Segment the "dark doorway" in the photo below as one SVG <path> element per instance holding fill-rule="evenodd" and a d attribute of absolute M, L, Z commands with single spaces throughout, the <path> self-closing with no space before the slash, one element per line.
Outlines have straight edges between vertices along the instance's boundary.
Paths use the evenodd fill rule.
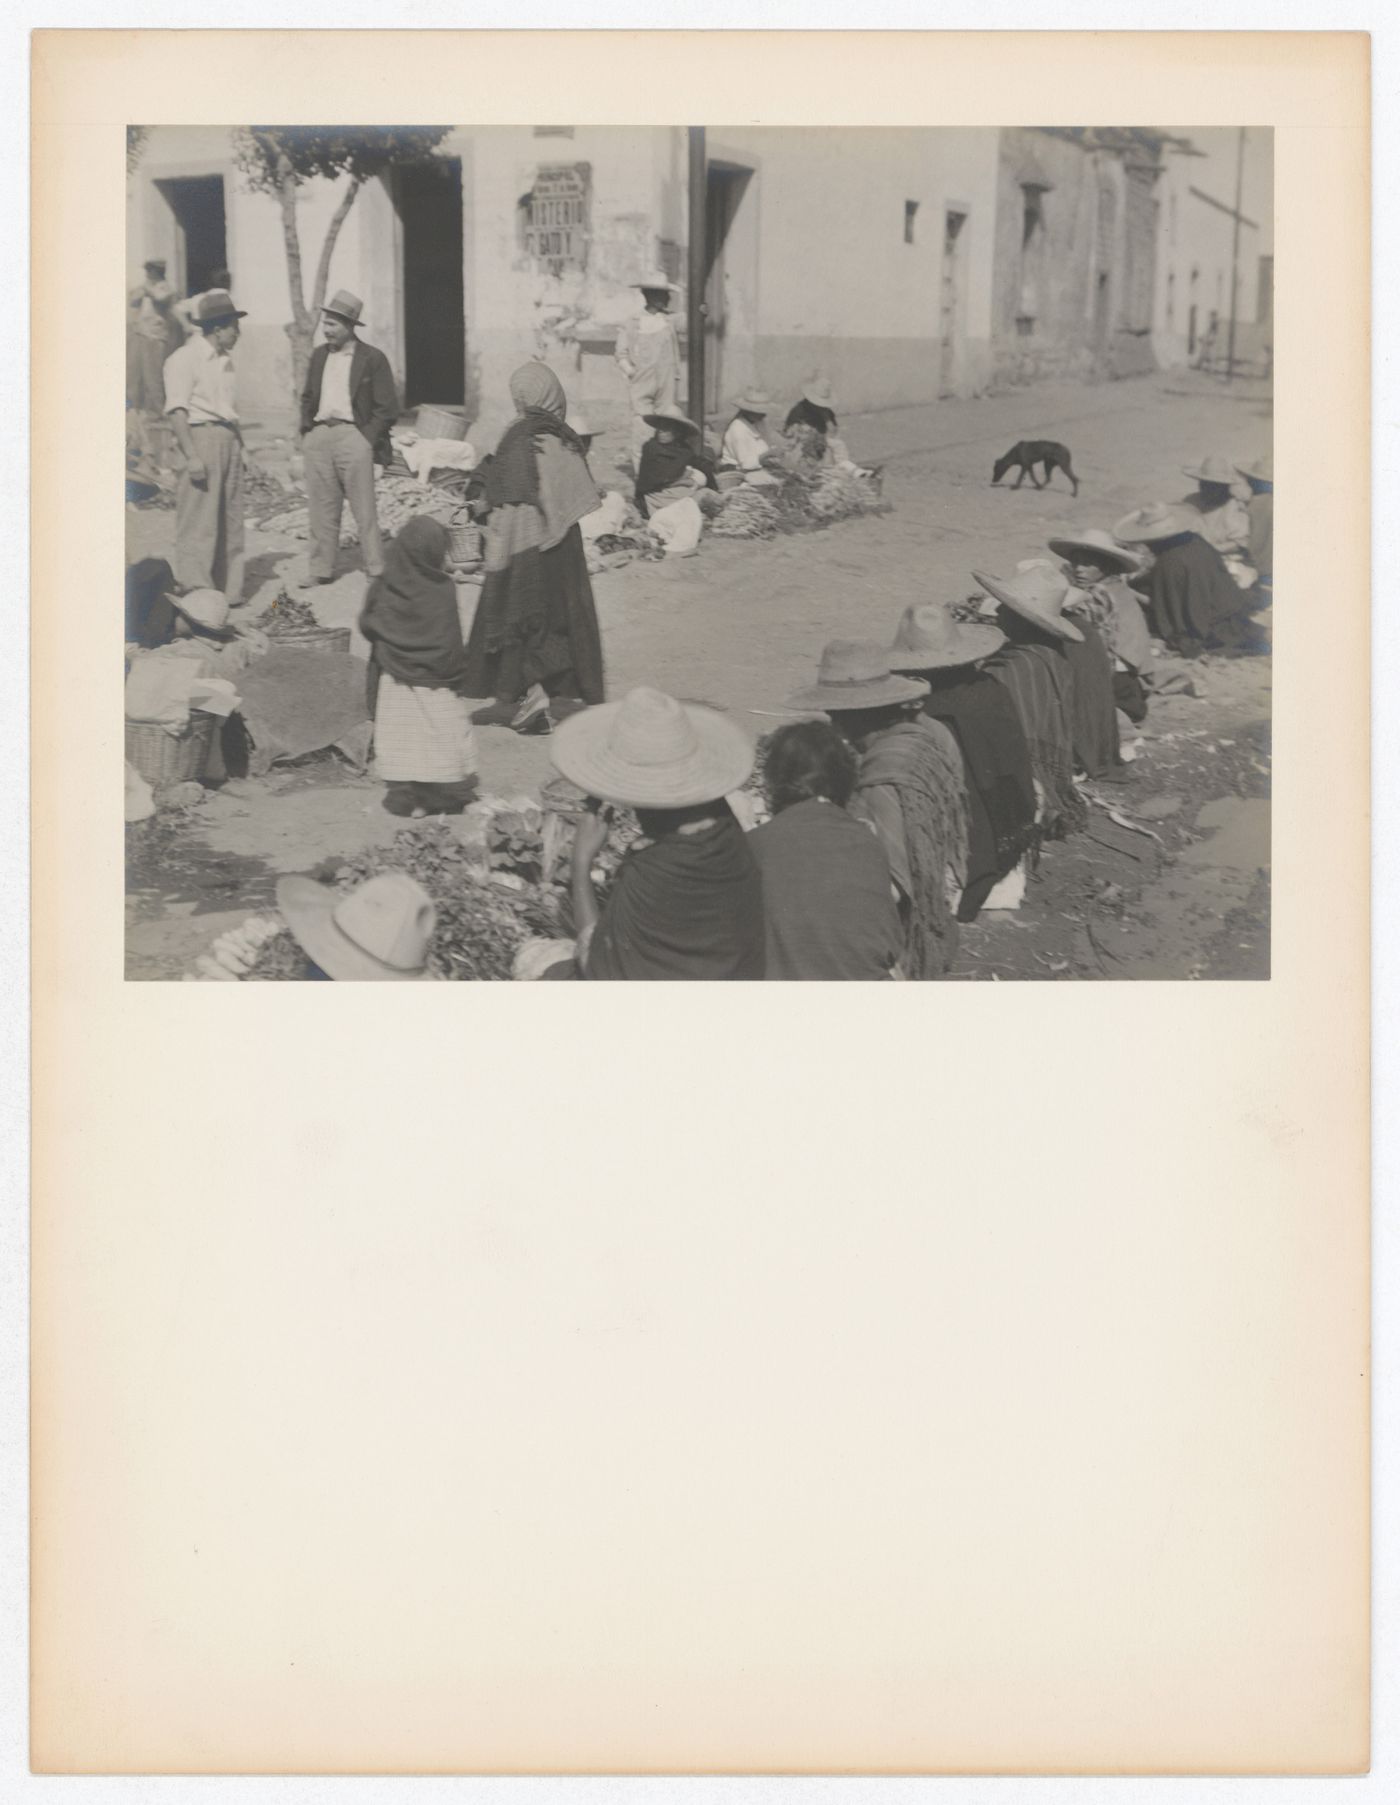
<path fill-rule="evenodd" d="M 211 285 L 212 272 L 227 268 L 227 250 L 224 182 L 221 175 L 162 179 L 155 184 L 169 207 L 175 221 L 175 266 L 169 273 L 180 294 L 193 295 L 205 292 Z"/>
<path fill-rule="evenodd" d="M 705 232 L 705 394 L 707 415 L 720 412 L 725 392 L 724 349 L 727 310 L 725 245 L 753 170 L 736 164 L 712 163 L 707 170 Z"/>
<path fill-rule="evenodd" d="M 443 159 L 419 166 L 406 166 L 397 172 L 395 196 L 402 227 L 405 406 L 410 407 L 425 403 L 461 407 L 465 399 L 465 346 L 462 171 L 460 159 Z"/>

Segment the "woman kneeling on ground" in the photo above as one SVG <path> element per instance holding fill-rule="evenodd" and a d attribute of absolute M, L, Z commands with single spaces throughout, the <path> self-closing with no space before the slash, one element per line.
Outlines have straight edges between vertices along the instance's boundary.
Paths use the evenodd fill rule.
<path fill-rule="evenodd" d="M 745 835 L 724 798 L 744 784 L 753 767 L 754 751 L 742 732 L 714 709 L 680 702 L 652 688 L 637 688 L 619 703 L 589 709 L 566 720 L 553 736 L 552 759 L 561 774 L 588 794 L 591 804 L 575 833 L 570 880 L 577 945 L 572 975 L 595 980 L 750 980 L 764 976 L 764 922 L 760 875 Z M 629 849 L 601 908 L 590 873 L 609 831 L 609 804 L 634 809 L 644 837 Z"/>
<path fill-rule="evenodd" d="M 887 856 L 879 840 L 846 810 L 857 784 L 857 762 L 853 750 L 834 727 L 820 720 L 784 724 L 767 739 L 762 774 L 773 818 L 749 837 L 762 876 L 767 952 L 765 977 L 770 980 L 883 980 L 891 978 L 904 943 Z"/>
<path fill-rule="evenodd" d="M 370 582 L 359 621 L 360 631 L 369 643 L 368 706 L 374 722 L 375 773 L 388 786 L 383 806 L 392 814 L 407 816 L 462 812 L 478 788 L 475 736 L 471 722 L 464 648 L 455 587 L 445 568 L 450 542 L 447 528 L 427 514 L 411 518 L 388 548 L 384 572 Z"/>
<path fill-rule="evenodd" d="M 899 897 L 904 940 L 900 963 L 906 978 L 924 980 L 941 977 L 950 966 L 958 943 L 954 911 L 966 880 L 968 825 L 963 766 L 955 738 L 944 725 L 921 714 L 927 683 L 891 674 L 889 649 L 877 644 L 839 641 L 828 644 L 821 657 L 816 685 L 789 698 L 788 707 L 825 712 L 860 759 L 851 811 L 871 825 L 884 848 Z"/>

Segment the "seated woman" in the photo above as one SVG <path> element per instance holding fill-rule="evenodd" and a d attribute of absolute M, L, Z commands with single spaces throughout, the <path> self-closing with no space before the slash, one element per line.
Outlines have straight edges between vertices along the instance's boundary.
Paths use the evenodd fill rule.
<path fill-rule="evenodd" d="M 724 435 L 721 446 L 722 463 L 740 472 L 748 486 L 763 487 L 771 486 L 779 480 L 767 466 L 773 452 L 764 433 L 764 423 L 770 404 L 768 395 L 751 388 L 735 400 L 736 413 Z"/>
<path fill-rule="evenodd" d="M 999 628 L 959 619 L 947 605 L 928 604 L 907 609 L 888 657 L 897 673 L 925 681 L 930 689 L 923 701 L 924 714 L 952 731 L 963 757 L 968 811 L 968 847 L 966 877 L 956 916 L 961 923 L 974 920 L 998 884 L 1008 877 L 1034 843 L 1037 806 L 1029 752 L 1015 706 L 1005 688 L 979 666 L 1004 645 L 1006 636 Z"/>
<path fill-rule="evenodd" d="M 1063 562 L 1069 578 L 1084 599 L 1073 607 L 1095 627 L 1114 663 L 1113 688 L 1115 703 L 1132 723 L 1143 721 L 1147 711 L 1146 683 L 1150 678 L 1153 656 L 1143 605 L 1127 579 L 1141 570 L 1142 560 L 1099 529 L 1088 529 L 1081 533 L 1049 539 L 1048 549 Z"/>
<path fill-rule="evenodd" d="M 1031 559 L 1018 562 L 1017 577 L 1033 575 L 1037 581 L 1048 578 L 1051 601 L 1047 613 L 1063 625 L 1078 628 L 1075 636 L 1051 641 L 1071 668 L 1072 680 L 1069 696 L 1069 721 L 1074 770 L 1084 775 L 1124 781 L 1117 725 L 1112 656 L 1089 612 L 1087 596 L 1070 582 L 1061 563 L 1052 559 Z M 1032 642 L 1046 635 L 1046 621 L 1032 617 L 1013 622 L 1007 636 L 1017 642 Z"/>
<path fill-rule="evenodd" d="M 214 646 L 227 642 L 234 634 L 228 626 L 229 607 L 221 591 L 195 590 L 180 595 L 169 562 L 149 557 L 130 566 L 126 573 L 125 608 L 125 641 L 128 646 L 150 651 L 182 639 L 201 638 Z"/>
<path fill-rule="evenodd" d="M 1237 468 L 1251 489 L 1251 498 L 1248 503 L 1249 529 L 1247 556 L 1257 575 L 1257 586 L 1260 606 L 1269 607 L 1272 601 L 1272 544 L 1273 498 L 1272 452 Z"/>
<path fill-rule="evenodd" d="M 677 408 L 666 408 L 644 417 L 654 432 L 641 449 L 634 499 L 644 518 L 650 518 L 659 510 L 682 500 L 693 500 L 699 491 L 716 489 L 714 462 L 700 444 L 700 428 Z"/>
<path fill-rule="evenodd" d="M 467 646 L 463 694 L 494 699 L 472 717 L 479 723 L 507 725 L 522 733 L 547 732 L 557 704 L 602 701 L 604 687 L 601 643 L 580 523 L 600 502 L 579 440 L 566 424 L 566 398 L 556 375 L 543 363 L 535 360 L 515 370 L 508 386 L 518 414 L 478 478 L 482 493 L 476 510 L 484 516 L 485 578 Z"/>
<path fill-rule="evenodd" d="M 1195 658 L 1210 650 L 1240 647 L 1247 637 L 1247 616 L 1256 603 L 1232 581 L 1217 549 L 1199 535 L 1198 518 L 1179 508 L 1154 503 L 1122 518 L 1113 529 L 1114 537 L 1123 544 L 1147 546 L 1155 559 L 1145 579 L 1149 626 L 1155 635 L 1183 658 Z"/>
<path fill-rule="evenodd" d="M 825 378 L 816 378 L 805 386 L 801 397 L 790 411 L 785 422 L 785 432 L 790 432 L 795 428 L 809 428 L 820 438 L 820 462 L 870 478 L 880 475 L 879 468 L 858 466 L 850 457 L 845 443 L 838 435 L 838 425 L 831 385 Z"/>
<path fill-rule="evenodd" d="M 592 980 L 752 980 L 764 976 L 764 925 L 761 880 L 749 844 L 724 798 L 743 784 L 753 768 L 753 749 L 741 731 L 715 710 L 678 701 L 652 688 L 637 688 L 619 702 L 585 710 L 560 724 L 550 749 L 557 771 L 588 794 L 592 805 L 576 831 L 572 854 L 571 887 L 577 948 L 573 975 Z M 626 852 L 606 901 L 600 906 L 590 872 L 607 838 L 610 804 L 635 810 L 644 836 Z"/>
<path fill-rule="evenodd" d="M 384 572 L 370 582 L 358 625 L 369 644 L 368 705 L 373 722 L 375 773 L 388 785 L 383 807 L 394 815 L 421 816 L 432 813 L 461 813 L 477 792 L 476 745 L 466 687 L 467 664 L 454 585 L 445 567 L 450 542 L 447 528 L 428 515 L 412 518 L 389 545 Z"/>
<path fill-rule="evenodd" d="M 888 859 L 878 838 L 847 812 L 857 777 L 857 760 L 847 741 L 827 722 L 809 721 L 782 725 L 766 741 L 762 774 L 773 819 L 754 831 L 749 842 L 762 876 L 767 951 L 766 976 L 769 980 L 885 980 L 891 977 L 903 945 L 903 932 L 896 907 Z"/>
<path fill-rule="evenodd" d="M 1183 473 L 1197 482 L 1197 488 L 1182 499 L 1180 505 L 1196 518 L 1198 534 L 1220 553 L 1232 578 L 1243 587 L 1253 581 L 1253 574 L 1245 568 L 1244 555 L 1248 542 L 1249 518 L 1241 496 L 1236 493 L 1240 480 L 1233 465 L 1220 454 L 1209 454 L 1192 465 L 1183 467 Z"/>
<path fill-rule="evenodd" d="M 790 708 L 825 712 L 859 758 L 852 812 L 871 825 L 885 850 L 899 898 L 904 937 L 900 966 L 907 979 L 925 980 L 940 978 L 951 965 L 958 941 L 954 911 L 966 879 L 968 826 L 963 767 L 956 741 L 946 726 L 921 715 L 928 684 L 892 674 L 887 648 L 863 642 L 831 642 L 822 653 L 816 685 L 789 698 Z"/>

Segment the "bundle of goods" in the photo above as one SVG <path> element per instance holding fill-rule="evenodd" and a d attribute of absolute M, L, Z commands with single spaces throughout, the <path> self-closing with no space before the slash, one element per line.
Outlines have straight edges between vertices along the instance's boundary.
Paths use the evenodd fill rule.
<path fill-rule="evenodd" d="M 779 530 L 780 514 L 775 498 L 776 491 L 744 487 L 728 492 L 709 520 L 709 531 L 717 537 L 745 539 L 765 539 L 773 537 Z"/>
<path fill-rule="evenodd" d="M 284 586 L 253 623 L 272 638 L 279 638 L 306 631 L 319 629 L 320 625 L 310 604 L 301 598 L 292 596 Z"/>
<path fill-rule="evenodd" d="M 245 510 L 254 513 L 266 507 L 285 507 L 289 498 L 288 490 L 278 478 L 253 458 L 246 457 L 243 466 L 243 486 Z"/>
<path fill-rule="evenodd" d="M 376 480 L 376 509 L 382 533 L 391 537 L 417 514 L 428 514 L 450 526 L 456 503 L 452 487 L 439 483 L 423 483 L 412 477 L 392 470 L 380 473 Z M 307 506 L 297 491 L 282 491 L 274 498 L 254 505 L 248 512 L 265 532 L 305 541 L 309 534 Z M 339 543 L 343 547 L 355 547 L 360 542 L 348 509 L 343 518 Z"/>
<path fill-rule="evenodd" d="M 593 541 L 593 546 L 600 557 L 625 561 L 635 557 L 651 560 L 665 558 L 665 544 L 647 525 L 628 526 L 620 532 L 599 534 Z"/>

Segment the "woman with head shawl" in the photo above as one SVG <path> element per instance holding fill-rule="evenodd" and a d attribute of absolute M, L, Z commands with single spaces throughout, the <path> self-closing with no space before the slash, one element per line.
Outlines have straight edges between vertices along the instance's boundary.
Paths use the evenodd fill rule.
<path fill-rule="evenodd" d="M 904 940 L 887 856 L 879 839 L 846 810 L 856 789 L 857 759 L 848 742 L 830 723 L 812 720 L 781 725 L 765 742 L 762 779 L 773 817 L 748 837 L 762 876 L 768 980 L 888 980 L 894 973 Z"/>
<path fill-rule="evenodd" d="M 552 743 L 553 762 L 562 775 L 585 792 L 591 801 L 576 830 L 572 853 L 571 892 L 578 951 L 570 974 L 596 980 L 749 980 L 764 976 L 764 924 L 760 875 L 745 835 L 724 798 L 743 784 L 753 768 L 753 749 L 744 735 L 719 712 L 700 705 L 684 704 L 654 689 L 637 688 L 620 703 L 584 710 L 562 724 Z M 592 883 L 592 867 L 606 840 L 613 805 L 633 808 L 644 836 L 628 849 L 606 900 L 600 904 Z"/>
<path fill-rule="evenodd" d="M 965 770 L 969 833 L 966 878 L 957 913 L 960 922 L 974 921 L 995 888 L 1034 844 L 1037 806 L 1029 752 L 1015 706 L 1006 689 L 980 667 L 1007 642 L 1005 634 L 996 626 L 958 618 L 951 605 L 927 604 L 906 610 L 889 655 L 893 668 L 902 675 L 924 680 L 929 690 L 922 703 L 924 714 L 949 729 L 959 745 Z"/>
<path fill-rule="evenodd" d="M 900 965 L 905 977 L 915 980 L 938 979 L 948 970 L 958 944 L 954 911 L 966 881 L 968 828 L 964 770 L 956 740 L 946 726 L 921 714 L 927 683 L 891 674 L 888 648 L 864 642 L 832 642 L 823 650 L 816 685 L 789 698 L 789 707 L 825 712 L 859 758 L 852 813 L 869 824 L 885 850 L 898 896 L 903 935 Z"/>
<path fill-rule="evenodd" d="M 1152 632 L 1183 658 L 1195 658 L 1210 650 L 1241 645 L 1246 635 L 1246 617 L 1256 603 L 1233 582 L 1217 549 L 1200 536 L 1197 518 L 1182 509 L 1155 503 L 1121 519 L 1114 527 L 1114 537 L 1126 545 L 1144 544 L 1155 556 L 1147 578 L 1148 616 Z"/>
<path fill-rule="evenodd" d="M 542 733 L 571 706 L 603 700 L 603 667 L 598 625 L 579 522 L 599 505 L 580 441 L 566 424 L 566 398 L 557 377 L 540 361 L 520 367 L 509 381 L 518 416 L 504 434 L 486 470 L 480 506 L 485 515 L 485 579 L 466 649 L 466 693 L 494 699 L 472 717 L 479 723 L 510 725 L 520 732 Z"/>
<path fill-rule="evenodd" d="M 370 646 L 368 701 L 374 724 L 375 770 L 388 787 L 384 807 L 393 814 L 460 813 L 477 791 L 477 759 L 466 688 L 466 660 L 454 585 L 445 568 L 450 539 L 445 526 L 422 514 L 410 520 L 388 548 L 384 572 L 370 582 L 358 626 Z"/>

